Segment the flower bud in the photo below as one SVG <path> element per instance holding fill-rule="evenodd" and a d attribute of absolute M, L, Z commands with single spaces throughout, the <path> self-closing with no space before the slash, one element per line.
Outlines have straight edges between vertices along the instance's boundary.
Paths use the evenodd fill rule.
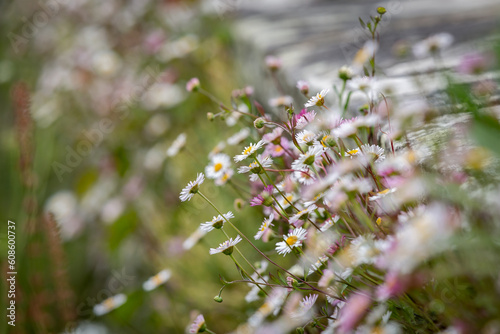
<path fill-rule="evenodd" d="M 299 90 L 302 94 L 307 95 L 309 91 L 309 86 L 308 82 L 301 80 L 299 80 L 296 85 Z"/>
<path fill-rule="evenodd" d="M 272 56 L 268 56 L 265 58 L 265 62 L 268 68 L 272 71 L 276 71 L 280 69 L 282 64 L 281 59 L 277 58 L 279 57 Z"/>
<path fill-rule="evenodd" d="M 346 81 L 352 79 L 352 78 L 354 74 L 353 70 L 350 67 L 346 66 L 342 66 L 338 71 L 338 76 L 341 80 Z"/>
<path fill-rule="evenodd" d="M 378 7 L 377 9 L 377 13 L 381 15 L 385 14 L 386 13 L 386 9 L 383 7 Z"/>
<path fill-rule="evenodd" d="M 213 121 L 215 118 L 214 114 L 211 112 L 207 112 L 207 118 L 209 121 Z"/>
<path fill-rule="evenodd" d="M 245 202 L 240 198 L 236 198 L 234 201 L 234 208 L 239 211 L 242 210 L 245 204 Z"/>
<path fill-rule="evenodd" d="M 214 301 L 218 303 L 222 303 L 223 300 L 221 296 L 217 295 L 219 296 L 215 296 L 214 299 Z"/>
<path fill-rule="evenodd" d="M 296 332 L 299 334 L 304 334 L 305 332 L 303 327 L 298 327 L 297 329 L 296 327 Z"/>
<path fill-rule="evenodd" d="M 186 90 L 189 92 L 196 92 L 200 87 L 200 82 L 198 78 L 193 78 L 189 80 L 186 85 Z"/>
<path fill-rule="evenodd" d="M 258 117 L 260 118 L 255 119 L 254 124 L 255 128 L 259 129 L 263 128 L 266 122 L 265 121 L 262 117 Z"/>

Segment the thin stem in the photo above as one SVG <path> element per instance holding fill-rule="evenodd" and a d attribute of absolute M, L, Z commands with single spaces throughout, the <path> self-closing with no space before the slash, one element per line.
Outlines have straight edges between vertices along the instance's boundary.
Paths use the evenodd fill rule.
<path fill-rule="evenodd" d="M 282 267 L 272 260 L 252 243 L 238 228 L 227 219 L 223 216 L 227 223 L 233 227 L 236 231 L 238 233 L 263 257 L 272 264 L 285 272 L 298 281 L 302 282 L 307 285 L 313 290 L 336 299 L 340 299 L 338 296 L 334 296 L 315 287 L 306 281 L 295 275 L 286 269 Z M 218 213 L 222 215 L 213 203 L 204 195 L 198 190 L 198 194 L 204 198 Z"/>

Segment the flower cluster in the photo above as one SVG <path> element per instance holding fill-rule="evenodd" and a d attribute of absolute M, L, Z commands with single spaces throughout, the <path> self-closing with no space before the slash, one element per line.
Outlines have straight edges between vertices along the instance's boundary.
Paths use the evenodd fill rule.
<path fill-rule="evenodd" d="M 289 96 L 280 96 L 271 100 L 268 112 L 252 98 L 240 98 L 247 106 L 246 111 L 225 107 L 215 118 L 231 113 L 241 113 L 241 119 L 255 120 L 255 129 L 244 127 L 226 141 L 240 148 L 219 147 L 206 166 L 205 174 L 221 186 L 220 178 L 230 169 L 230 155 L 238 166 L 235 180 L 248 185 L 244 194 L 237 193 L 243 200 L 262 211 L 262 217 L 255 216 L 254 237 L 249 239 L 231 219 L 235 216 L 230 212 L 224 216 L 211 200 L 200 194 L 220 214 L 200 227 L 205 231 L 223 228 L 226 239 L 219 247 L 210 249 L 209 254 L 223 253 L 231 256 L 244 280 L 253 287 L 245 301 L 260 305 L 235 332 L 285 333 L 294 329 L 304 333 L 303 325 L 321 328 L 323 333 L 369 333 L 429 332 L 459 324 L 467 328 L 479 328 L 463 307 L 453 306 L 453 313 L 437 315 L 435 305 L 439 293 L 433 284 L 446 281 L 446 272 L 465 273 L 461 256 L 471 256 L 458 240 L 464 235 L 485 228 L 496 229 L 478 218 L 490 219 L 499 213 L 497 208 L 479 206 L 480 200 L 490 204 L 499 194 L 497 161 L 492 155 L 493 146 L 476 139 L 467 125 L 474 117 L 498 126 L 497 118 L 488 114 L 478 116 L 478 111 L 460 109 L 460 115 L 448 117 L 420 97 L 409 102 L 398 96 L 388 96 L 377 79 L 374 57 L 377 48 L 375 39 L 356 56 L 354 64 L 366 68 L 361 72 L 346 65 L 338 71 L 339 86 L 324 89 L 311 97 L 309 83 L 300 80 L 295 87 L 304 97 L 303 101 L 295 101 Z M 454 40 L 449 34 L 439 34 L 416 44 L 414 50 L 417 57 L 436 56 Z M 242 240 L 250 244 L 267 265 L 272 265 L 273 274 L 264 276 L 236 247 Z M 181 192 L 181 200 L 188 200 L 198 192 L 203 179 L 201 174 Z M 272 75 L 283 67 L 277 57 L 268 57 L 265 62 Z M 379 8 L 379 14 L 367 28 L 376 37 L 375 28 L 386 10 Z M 460 284 L 470 287 L 478 276 L 470 275 L 460 275 Z M 484 96 L 475 95 L 466 102 L 484 106 Z M 499 273 L 482 268 L 493 275 L 485 283 L 495 287 Z M 484 310 L 482 320 L 494 319 L 494 312 Z M 471 65 L 470 56 L 462 68 L 483 66 L 484 62 Z M 233 250 L 237 250 L 248 265 L 242 266 Z M 494 240 L 483 234 L 485 242 L 493 246 Z M 272 243 L 272 248 L 259 249 L 264 243 Z M 223 281 L 223 287 L 236 282 Z M 228 236 L 236 232 L 236 240 Z M 249 180 L 241 174 L 250 174 Z"/>

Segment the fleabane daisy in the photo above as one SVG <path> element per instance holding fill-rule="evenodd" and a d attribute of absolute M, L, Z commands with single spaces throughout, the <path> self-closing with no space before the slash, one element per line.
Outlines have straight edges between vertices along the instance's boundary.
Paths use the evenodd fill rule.
<path fill-rule="evenodd" d="M 361 151 L 361 155 L 369 160 L 369 162 L 374 162 L 376 163 L 384 161 L 385 159 L 384 149 L 377 145 L 369 145 L 365 144 L 360 147 Z"/>
<path fill-rule="evenodd" d="M 167 269 L 164 269 L 158 273 L 154 276 L 150 277 L 148 280 L 143 283 L 143 289 L 146 291 L 150 291 L 165 283 L 171 276 L 171 271 Z"/>
<path fill-rule="evenodd" d="M 299 170 L 303 169 L 305 167 L 309 167 L 314 165 L 317 161 L 321 159 L 321 155 L 325 152 L 325 149 L 321 146 L 311 146 L 306 153 L 302 154 L 300 154 L 298 158 L 291 164 L 292 169 Z"/>
<path fill-rule="evenodd" d="M 293 230 L 292 232 L 285 236 L 283 236 L 284 241 L 278 242 L 275 249 L 279 254 L 283 254 L 284 256 L 292 251 L 292 248 L 298 247 L 302 246 L 302 241 L 306 240 L 307 231 L 303 228 L 300 227 Z"/>
<path fill-rule="evenodd" d="M 243 150 L 242 154 L 234 156 L 234 160 L 235 162 L 239 162 L 255 154 L 265 143 L 262 139 L 257 143 L 252 143 Z"/>
<path fill-rule="evenodd" d="M 96 316 L 100 316 L 106 314 L 119 307 L 125 303 L 128 297 L 124 294 L 117 294 L 106 299 L 102 302 L 101 303 L 94 306 L 93 311 Z"/>
<path fill-rule="evenodd" d="M 299 220 L 306 220 L 309 214 L 318 208 L 317 206 L 313 204 L 306 208 L 306 209 L 299 211 L 289 219 L 289 223 L 292 224 L 296 223 Z"/>
<path fill-rule="evenodd" d="M 328 94 L 329 90 L 330 89 L 324 89 L 319 93 L 318 93 L 309 100 L 305 105 L 305 107 L 319 106 L 320 107 L 324 105 L 324 97 Z"/>
<path fill-rule="evenodd" d="M 308 109 L 303 109 L 299 114 L 294 116 L 295 120 L 295 128 L 298 129 L 302 129 L 308 124 L 313 122 L 316 116 L 316 112 L 314 110 L 308 111 L 306 110 Z"/>
<path fill-rule="evenodd" d="M 206 331 L 206 325 L 204 317 L 202 314 L 198 315 L 194 322 L 191 325 L 189 331 L 190 334 L 194 334 L 204 332 Z"/>
<path fill-rule="evenodd" d="M 265 156 L 263 159 L 261 155 L 260 155 L 255 159 L 259 160 L 251 163 L 247 166 L 242 166 L 238 168 L 238 173 L 242 174 L 245 173 L 251 172 L 253 174 L 249 177 L 252 182 L 257 180 L 258 178 L 258 174 L 262 174 L 264 173 L 264 169 L 262 168 L 267 168 L 271 166 L 273 162 L 271 158 L 269 156 Z"/>
<path fill-rule="evenodd" d="M 225 171 L 230 167 L 231 163 L 230 158 L 227 154 L 220 153 L 213 156 L 210 163 L 205 169 L 205 173 L 207 176 L 207 178 L 213 179 L 217 179 L 224 175 Z"/>
<path fill-rule="evenodd" d="M 260 228 L 256 235 L 254 237 L 255 240 L 259 240 L 266 231 L 272 226 L 274 226 L 272 223 L 274 219 L 274 214 L 271 214 L 268 218 L 264 219 L 263 223 L 262 223 Z"/>
<path fill-rule="evenodd" d="M 227 181 L 229 181 L 234 174 L 234 170 L 232 169 L 227 169 L 222 176 L 218 178 L 214 181 L 215 185 L 220 186 L 221 186 L 227 183 Z"/>
<path fill-rule="evenodd" d="M 201 224 L 200 229 L 206 232 L 209 232 L 215 229 L 219 229 L 223 227 L 225 221 L 230 220 L 228 219 L 234 218 L 234 214 L 230 211 L 225 214 L 216 216 L 214 216 L 212 220 Z"/>
<path fill-rule="evenodd" d="M 319 269 L 327 263 L 328 257 L 325 255 L 324 255 L 320 257 L 315 263 L 311 264 L 311 268 L 308 273 L 310 275 L 317 271 Z"/>
<path fill-rule="evenodd" d="M 376 193 L 374 196 L 369 197 L 370 202 L 371 201 L 374 201 L 384 197 L 396 191 L 398 189 L 394 188 L 388 188 L 386 189 Z"/>
<path fill-rule="evenodd" d="M 182 202 L 188 201 L 198 192 L 199 188 L 200 185 L 204 182 L 205 178 L 204 174 L 203 173 L 199 173 L 195 181 L 190 181 L 187 186 L 183 189 L 182 190 L 179 197 Z"/>
<path fill-rule="evenodd" d="M 168 157 L 172 157 L 178 154 L 181 149 L 185 146 L 187 137 L 185 133 L 181 133 L 174 141 L 168 149 L 167 148 L 166 154 Z"/>
<path fill-rule="evenodd" d="M 316 134 L 312 132 L 307 130 L 304 130 L 296 134 L 296 139 L 299 144 L 311 145 L 313 144 L 317 137 L 317 135 Z"/>
<path fill-rule="evenodd" d="M 250 129 L 248 128 L 244 128 L 232 136 L 227 139 L 227 144 L 230 145 L 236 145 L 247 139 L 250 134 Z"/>
<path fill-rule="evenodd" d="M 307 166 L 304 166 L 299 169 L 295 170 L 293 173 L 293 179 L 298 182 L 304 185 L 309 185 L 313 184 L 316 180 L 316 179 L 312 170 Z"/>
<path fill-rule="evenodd" d="M 310 310 L 311 310 L 318 298 L 318 294 L 312 294 L 303 298 L 299 305 L 299 307 L 296 311 L 292 313 L 292 317 L 296 318 L 305 317 Z"/>
<path fill-rule="evenodd" d="M 234 240 L 231 238 L 220 244 L 218 248 L 210 248 L 210 252 L 209 250 L 210 255 L 213 255 L 218 253 L 222 253 L 226 255 L 231 255 L 233 251 L 234 246 L 239 243 L 243 239 L 238 235 Z"/>

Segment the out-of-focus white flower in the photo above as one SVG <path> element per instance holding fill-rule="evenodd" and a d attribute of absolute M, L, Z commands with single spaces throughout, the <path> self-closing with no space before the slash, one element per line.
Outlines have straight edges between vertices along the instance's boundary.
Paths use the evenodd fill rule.
<path fill-rule="evenodd" d="M 266 65 L 270 70 L 274 71 L 280 69 L 282 65 L 282 63 L 281 59 L 275 56 L 269 55 L 270 56 L 266 56 L 265 61 Z"/>
<path fill-rule="evenodd" d="M 237 133 L 227 139 L 227 143 L 230 145 L 236 145 L 247 139 L 250 134 L 250 129 L 248 128 L 243 128 Z"/>
<path fill-rule="evenodd" d="M 93 310 L 95 315 L 97 316 L 101 316 L 108 313 L 124 304 L 127 300 L 127 296 L 124 294 L 117 294 L 117 295 L 110 297 L 106 299 L 101 303 L 94 306 Z"/>
<path fill-rule="evenodd" d="M 221 186 L 227 183 L 227 181 L 229 181 L 234 174 L 234 170 L 232 169 L 227 169 L 222 176 L 214 181 L 215 185 L 220 186 Z"/>
<path fill-rule="evenodd" d="M 308 82 L 303 80 L 299 80 L 296 85 L 296 86 L 302 94 L 308 94 L 309 90 L 309 86 Z"/>
<path fill-rule="evenodd" d="M 388 188 L 376 193 L 374 196 L 370 196 L 369 199 L 370 201 L 374 201 L 384 197 L 388 195 L 389 194 L 393 193 L 398 189 L 394 188 Z"/>
<path fill-rule="evenodd" d="M 188 250 L 192 248 L 199 240 L 207 234 L 208 233 L 200 228 L 202 227 L 200 227 L 194 232 L 183 242 L 182 246 L 184 250 Z"/>
<path fill-rule="evenodd" d="M 167 149 L 166 154 L 168 157 L 172 157 L 178 154 L 181 149 L 185 146 L 187 137 L 185 133 L 182 133 L 178 135 L 178 136 L 174 141 L 171 146 Z"/>
<path fill-rule="evenodd" d="M 205 171 L 207 178 L 213 179 L 217 179 L 223 176 L 227 169 L 229 169 L 231 165 L 230 157 L 228 155 L 221 153 L 212 156 L 210 163 L 206 166 Z"/>
<path fill-rule="evenodd" d="M 365 144 L 360 147 L 361 153 L 361 155 L 367 158 L 369 163 L 370 162 L 374 162 L 378 163 L 383 161 L 385 158 L 384 149 L 377 145 L 369 145 Z"/>
<path fill-rule="evenodd" d="M 171 276 L 171 271 L 167 269 L 164 269 L 158 273 L 154 276 L 150 277 L 148 280 L 143 283 L 143 289 L 146 291 L 150 291 L 154 289 L 168 281 L 168 280 Z"/>
<path fill-rule="evenodd" d="M 204 332 L 206 331 L 206 325 L 204 317 L 202 314 L 199 314 L 189 328 L 189 332 L 190 334 L 194 334 Z"/>
<path fill-rule="evenodd" d="M 297 212 L 297 213 L 290 217 L 289 222 L 290 224 L 294 224 L 299 220 L 303 220 L 307 219 L 308 215 L 315 210 L 319 208 L 317 206 L 313 204 L 314 205 L 311 205 L 305 209 Z"/>
<path fill-rule="evenodd" d="M 417 43 L 413 46 L 413 51 L 414 55 L 418 58 L 422 58 L 430 55 L 434 55 L 447 48 L 452 44 L 454 39 L 452 35 L 448 33 L 439 33 L 429 37 L 421 42 Z"/>
<path fill-rule="evenodd" d="M 301 144 L 312 145 L 315 140 L 316 140 L 317 136 L 315 133 L 307 130 L 304 130 L 296 134 L 296 139 L 299 144 Z"/>
<path fill-rule="evenodd" d="M 293 99 L 291 96 L 285 95 L 287 96 L 280 96 L 269 100 L 268 103 L 271 107 L 276 107 L 289 106 L 293 103 Z"/>
<path fill-rule="evenodd" d="M 365 77 L 357 77 L 350 80 L 347 84 L 347 86 L 350 90 L 363 92 L 370 100 L 374 99 L 377 95 L 377 82 L 375 78 L 371 77 L 363 76 Z"/>

